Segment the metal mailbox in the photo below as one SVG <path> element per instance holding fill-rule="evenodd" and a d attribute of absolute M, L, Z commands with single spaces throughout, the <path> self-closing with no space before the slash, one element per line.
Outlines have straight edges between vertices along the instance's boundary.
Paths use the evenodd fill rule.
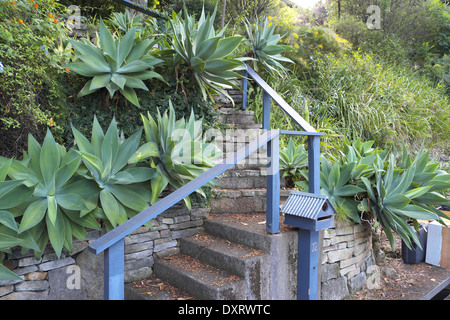
<path fill-rule="evenodd" d="M 334 218 L 335 210 L 326 196 L 300 192 L 296 191 L 291 191 L 287 200 L 281 210 L 285 215 L 285 223 L 302 229 L 313 231 L 317 231 L 329 228 L 334 226 Z"/>
<path fill-rule="evenodd" d="M 298 233 L 298 264 L 297 299 L 302 300 L 317 300 L 318 296 L 318 276 L 319 254 L 319 231 L 334 226 L 334 215 L 336 211 L 326 196 L 300 192 L 296 191 L 291 191 L 290 195 L 280 211 L 285 214 L 285 219 L 284 223 L 299 228 Z"/>

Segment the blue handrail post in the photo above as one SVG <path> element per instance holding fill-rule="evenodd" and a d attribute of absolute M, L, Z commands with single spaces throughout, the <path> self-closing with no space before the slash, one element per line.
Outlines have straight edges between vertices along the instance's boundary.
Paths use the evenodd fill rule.
<path fill-rule="evenodd" d="M 242 106 L 242 110 L 246 110 L 247 108 L 247 104 L 248 86 L 248 74 L 247 70 L 244 70 L 243 73 L 242 85 L 243 95 Z"/>
<path fill-rule="evenodd" d="M 280 184 L 279 161 L 279 136 L 277 136 L 267 143 L 267 149 L 268 162 L 267 183 L 266 206 L 266 231 L 271 234 L 280 232 L 279 211 L 280 213 Z"/>
<path fill-rule="evenodd" d="M 270 126 L 271 110 L 271 98 L 269 94 L 265 89 L 263 92 L 263 110 L 262 125 L 264 130 L 270 130 L 271 124 Z"/>
<path fill-rule="evenodd" d="M 320 136 L 308 136 L 308 165 L 309 171 L 308 175 L 309 181 L 309 193 L 320 194 Z"/>
<path fill-rule="evenodd" d="M 124 300 L 124 237 L 117 242 L 105 250 L 104 257 L 104 300 Z"/>

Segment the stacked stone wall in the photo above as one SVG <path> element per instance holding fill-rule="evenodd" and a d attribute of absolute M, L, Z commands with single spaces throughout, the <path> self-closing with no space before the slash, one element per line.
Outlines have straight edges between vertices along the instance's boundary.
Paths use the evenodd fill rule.
<path fill-rule="evenodd" d="M 375 264 L 372 247 L 372 240 L 370 226 L 357 224 L 342 224 L 337 223 L 336 227 L 324 230 L 323 237 L 323 242 L 321 268 L 321 299 L 328 300 L 339 300 L 365 287 L 368 280 L 376 269 Z"/>

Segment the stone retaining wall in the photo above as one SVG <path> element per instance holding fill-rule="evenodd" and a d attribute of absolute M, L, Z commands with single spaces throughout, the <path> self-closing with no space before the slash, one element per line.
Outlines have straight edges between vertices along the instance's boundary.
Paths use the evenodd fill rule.
<path fill-rule="evenodd" d="M 47 247 L 39 261 L 35 259 L 32 250 L 22 254 L 20 248 L 13 248 L 11 255 L 2 262 L 23 279 L 16 281 L 0 281 L 0 300 L 40 300 L 103 299 L 103 253 L 97 256 L 89 252 L 87 248 L 89 242 L 96 240 L 105 232 L 93 231 L 88 231 L 88 237 L 83 241 L 73 241 L 73 253 L 64 252 L 59 260 L 51 248 Z M 152 221 L 153 231 L 144 226 L 139 228 L 125 239 L 125 282 L 131 282 L 137 279 L 151 276 L 154 257 L 161 257 L 178 253 L 178 240 L 183 237 L 196 234 L 203 224 L 203 220 L 209 215 L 209 209 L 203 208 L 195 208 L 190 211 L 183 206 L 179 205 L 168 210 Z"/>
<path fill-rule="evenodd" d="M 369 226 L 356 224 L 347 225 L 341 225 L 337 222 L 335 227 L 323 231 L 323 238 L 321 274 L 321 299 L 326 300 L 338 300 L 365 287 L 367 282 L 372 278 L 376 269 L 372 248 L 372 239 Z"/>

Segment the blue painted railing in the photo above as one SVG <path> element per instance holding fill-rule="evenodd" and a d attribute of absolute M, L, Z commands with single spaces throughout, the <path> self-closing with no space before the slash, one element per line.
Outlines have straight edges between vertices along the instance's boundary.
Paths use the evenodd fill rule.
<path fill-rule="evenodd" d="M 262 147 L 267 145 L 268 168 L 267 177 L 267 191 L 266 232 L 271 233 L 278 233 L 280 229 L 279 217 L 280 203 L 279 143 L 279 134 L 308 135 L 309 183 L 309 192 L 318 194 L 320 190 L 320 137 L 322 133 L 317 132 L 293 109 L 254 71 L 249 66 L 245 72 L 244 85 L 248 75 L 264 90 L 263 101 L 263 133 L 254 140 L 234 154 L 226 158 L 220 163 L 135 216 L 104 235 L 89 245 L 89 250 L 95 254 L 104 253 L 104 299 L 113 300 L 124 300 L 124 238 L 138 228 L 156 217 L 163 212 L 194 192 Z M 271 130 L 270 115 L 272 100 L 289 116 L 300 126 L 303 131 L 289 131 Z M 244 98 L 247 93 L 244 89 Z"/>

